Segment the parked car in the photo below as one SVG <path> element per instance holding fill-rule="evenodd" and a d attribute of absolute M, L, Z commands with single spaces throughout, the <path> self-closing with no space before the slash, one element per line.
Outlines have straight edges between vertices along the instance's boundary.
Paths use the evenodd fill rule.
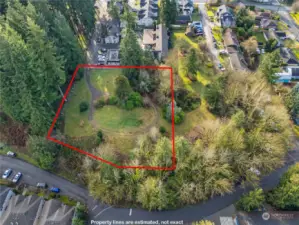
<path fill-rule="evenodd" d="M 58 193 L 60 192 L 60 189 L 56 187 L 51 187 L 50 190 L 51 192 Z"/>
<path fill-rule="evenodd" d="M 222 50 L 219 50 L 219 53 L 223 55 L 227 55 L 228 53 L 228 51 L 224 49 L 220 49 Z"/>
<path fill-rule="evenodd" d="M 8 168 L 10 169 L 5 170 L 5 171 L 2 176 L 3 179 L 7 179 L 11 174 L 12 173 L 12 169 Z"/>
<path fill-rule="evenodd" d="M 47 188 L 47 184 L 45 183 L 37 183 L 37 188 Z"/>
<path fill-rule="evenodd" d="M 100 52 L 104 52 L 104 53 L 108 51 L 106 50 L 108 49 L 104 48 L 99 49 L 102 51 Z"/>
<path fill-rule="evenodd" d="M 16 155 L 17 154 L 11 151 L 8 151 L 7 154 L 8 156 L 15 157 Z"/>
<path fill-rule="evenodd" d="M 21 171 L 20 173 L 19 171 L 14 177 L 12 181 L 13 183 L 17 183 L 20 179 L 22 175 Z"/>

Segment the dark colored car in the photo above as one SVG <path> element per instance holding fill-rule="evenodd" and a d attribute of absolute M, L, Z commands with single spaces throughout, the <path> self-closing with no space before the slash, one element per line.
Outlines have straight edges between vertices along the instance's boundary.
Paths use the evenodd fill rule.
<path fill-rule="evenodd" d="M 60 192 L 60 189 L 56 187 L 51 187 L 50 190 L 51 192 L 58 193 Z"/>

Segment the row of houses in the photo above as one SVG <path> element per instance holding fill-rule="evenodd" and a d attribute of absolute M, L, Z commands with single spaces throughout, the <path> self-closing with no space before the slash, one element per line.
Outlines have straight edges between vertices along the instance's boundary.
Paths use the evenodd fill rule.
<path fill-rule="evenodd" d="M 3 225 L 52 225 L 50 224 L 68 225 L 72 224 L 72 219 L 74 216 L 75 208 L 73 207 L 62 204 L 59 200 L 53 199 L 46 201 L 43 198 L 36 195 L 25 196 L 21 195 L 17 195 L 9 188 L 0 185 L 0 224 Z"/>

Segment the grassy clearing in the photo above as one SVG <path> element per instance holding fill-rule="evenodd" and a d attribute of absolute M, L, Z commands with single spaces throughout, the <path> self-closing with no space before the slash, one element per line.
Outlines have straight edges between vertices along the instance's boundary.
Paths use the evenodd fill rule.
<path fill-rule="evenodd" d="M 288 29 L 288 27 L 286 23 L 282 21 L 278 21 L 280 22 L 277 22 L 277 26 L 278 30 L 283 31 L 289 30 Z"/>
<path fill-rule="evenodd" d="M 291 16 L 297 25 L 299 25 L 299 13 L 290 13 Z"/>
<path fill-rule="evenodd" d="M 88 110 L 84 112 L 81 113 L 79 110 L 79 106 L 81 102 L 85 101 L 89 103 L 90 103 L 91 96 L 84 79 L 80 79 L 82 80 L 78 81 L 74 84 L 73 93 L 71 93 L 65 106 L 64 112 L 65 116 L 65 122 L 64 133 L 69 136 L 72 137 L 88 136 L 94 134 L 94 130 L 93 130 L 91 125 L 88 120 Z"/>
<path fill-rule="evenodd" d="M 192 20 L 195 21 L 200 21 L 200 16 L 198 12 L 197 11 L 193 13 L 192 14 Z"/>
<path fill-rule="evenodd" d="M 196 38 L 190 38 L 186 36 L 184 31 L 175 31 L 173 34 L 174 39 L 173 37 L 174 43 L 176 39 L 185 39 L 193 48 L 197 48 L 198 46 L 198 39 Z"/>
<path fill-rule="evenodd" d="M 97 109 L 94 113 L 94 120 L 97 124 L 99 128 L 104 130 L 106 129 L 111 131 L 122 132 L 130 132 L 135 131 L 141 129 L 145 127 L 153 121 L 154 117 L 154 109 L 136 108 L 130 111 L 122 109 L 116 106 L 105 106 L 100 109 Z"/>
<path fill-rule="evenodd" d="M 266 41 L 265 37 L 264 36 L 263 32 L 255 32 L 254 35 L 256 38 L 258 42 L 265 43 Z"/>
<path fill-rule="evenodd" d="M 96 69 L 92 71 L 91 77 L 91 81 L 94 87 L 108 95 L 114 95 L 115 93 L 115 88 L 114 79 L 119 75 L 121 75 L 121 70 L 119 69 Z"/>
<path fill-rule="evenodd" d="M 217 43 L 218 47 L 222 49 L 223 47 L 224 49 L 223 43 L 223 39 L 221 27 L 215 27 L 217 26 L 213 27 L 212 32 L 213 35 Z"/>

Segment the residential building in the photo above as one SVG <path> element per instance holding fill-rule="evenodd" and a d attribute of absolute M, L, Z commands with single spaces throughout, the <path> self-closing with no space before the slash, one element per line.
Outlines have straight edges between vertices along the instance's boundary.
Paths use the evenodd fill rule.
<path fill-rule="evenodd" d="M 74 214 L 74 207 L 68 206 L 55 199 L 50 200 L 46 202 L 43 198 L 36 195 L 26 196 L 20 195 L 16 195 L 10 190 L 4 193 L 1 193 L 1 199 L 6 199 L 0 202 L 1 213 L 0 216 L 0 225 L 10 225 L 14 224 L 23 225 L 46 225 L 53 224 L 66 225 L 70 225 L 72 221 Z"/>
<path fill-rule="evenodd" d="M 160 24 L 153 29 L 144 29 L 143 34 L 143 41 L 142 45 L 144 49 L 147 49 L 153 52 L 154 56 L 158 58 L 160 60 L 168 55 L 168 39 L 169 39 L 166 27 L 164 25 Z"/>
<path fill-rule="evenodd" d="M 158 0 L 142 0 L 138 1 L 134 0 L 129 0 L 128 3 L 132 11 L 137 13 L 138 18 L 137 23 L 139 25 L 149 27 L 147 26 L 152 26 L 155 20 L 157 20 L 158 16 Z"/>
<path fill-rule="evenodd" d="M 271 29 L 275 30 L 277 29 L 277 25 L 276 21 L 269 19 L 265 18 L 262 18 L 260 22 L 259 27 L 263 29 Z"/>
<path fill-rule="evenodd" d="M 271 39 L 277 40 L 276 41 L 277 43 L 275 47 L 280 47 L 282 45 L 281 40 L 277 35 L 275 31 L 276 30 L 270 29 L 268 31 L 267 29 L 264 33 L 265 40 L 268 41 Z"/>
<path fill-rule="evenodd" d="M 194 5 L 193 0 L 177 0 L 178 10 L 180 14 L 185 15 L 191 15 L 194 9 L 193 5 L 193 3 Z"/>
<path fill-rule="evenodd" d="M 243 70 L 244 68 L 242 64 L 242 61 L 244 61 L 239 51 L 239 47 L 240 47 L 238 40 L 232 29 L 228 28 L 225 32 L 223 37 L 224 41 L 224 44 L 228 53 L 229 53 L 231 67 L 236 70 Z"/>
<path fill-rule="evenodd" d="M 291 49 L 285 47 L 281 47 L 283 48 L 280 48 L 280 54 L 282 61 L 282 63 L 286 66 L 292 67 L 293 66 L 299 66 L 299 61 L 291 50 Z"/>
<path fill-rule="evenodd" d="M 277 37 L 281 40 L 284 40 L 288 38 L 286 34 L 286 32 L 281 31 L 277 31 L 275 32 Z"/>
<path fill-rule="evenodd" d="M 288 67 L 284 68 L 281 72 L 274 74 L 279 78 L 275 81 L 278 83 L 290 83 L 292 79 L 293 80 L 299 80 L 299 66 L 295 66 L 293 67 Z"/>
<path fill-rule="evenodd" d="M 217 10 L 216 14 L 218 22 L 220 22 L 222 28 L 223 27 L 235 27 L 236 25 L 236 23 L 234 15 L 232 9 L 228 7 L 225 5 L 221 5 Z"/>
<path fill-rule="evenodd" d="M 176 20 L 175 24 L 178 25 L 186 25 L 192 21 L 191 15 L 178 15 L 176 19 Z"/>

